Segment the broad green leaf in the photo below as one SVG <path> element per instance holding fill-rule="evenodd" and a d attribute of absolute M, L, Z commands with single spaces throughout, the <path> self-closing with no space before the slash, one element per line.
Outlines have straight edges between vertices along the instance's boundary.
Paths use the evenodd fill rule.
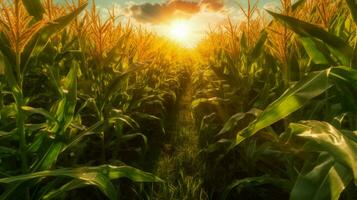
<path fill-rule="evenodd" d="M 236 139 L 237 144 L 238 144 L 247 138 L 253 135 L 260 130 L 286 117 L 297 110 L 304 106 L 309 100 L 318 96 L 324 92 L 332 86 L 332 85 L 328 80 L 330 69 L 310 74 L 309 76 L 300 81 L 294 86 L 290 89 L 286 91 L 283 95 L 274 102 L 267 107 L 258 118 L 247 127 L 238 133 Z"/>
<path fill-rule="evenodd" d="M 324 199 L 338 200 L 342 191 L 345 189 L 352 179 L 350 170 L 341 164 L 337 162 L 336 163 L 332 157 L 322 154 L 318 159 L 316 163 L 308 163 L 315 166 L 311 169 L 306 169 L 302 171 L 298 177 L 292 190 L 290 195 L 290 199 L 293 200 L 309 199 L 314 200 L 326 200 Z"/>
<path fill-rule="evenodd" d="M 42 5 L 41 0 L 22 0 L 23 3 L 27 11 L 31 16 L 35 17 L 36 20 L 41 20 L 45 11 Z"/>
<path fill-rule="evenodd" d="M 347 4 L 349 8 L 353 19 L 356 24 L 357 22 L 357 4 L 356 0 L 346 0 Z"/>
<path fill-rule="evenodd" d="M 338 79 L 343 81 L 348 84 L 355 85 L 357 84 L 357 70 L 352 69 L 347 67 L 345 67 L 341 66 L 343 67 L 338 67 L 332 68 L 330 75 L 331 79 Z"/>
<path fill-rule="evenodd" d="M 4 184 L 15 183 L 21 181 L 25 181 L 39 178 L 52 177 L 69 177 L 74 179 L 83 181 L 87 184 L 94 185 L 98 187 L 109 199 L 114 200 L 118 199 L 116 190 L 110 181 L 113 179 L 117 179 L 125 177 L 135 182 L 162 182 L 161 179 L 149 173 L 144 172 L 135 168 L 127 166 L 119 166 L 103 165 L 96 167 L 85 167 L 70 169 L 62 169 L 42 171 L 29 174 L 22 175 L 5 178 L 0 179 L 0 183 L 6 183 Z M 70 186 L 65 189 L 76 189 L 72 182 Z M 77 180 L 75 183 L 79 183 L 79 186 L 86 186 Z"/>
<path fill-rule="evenodd" d="M 313 121 L 302 121 L 300 124 L 291 124 L 291 135 L 299 137 L 305 139 L 311 143 L 319 149 L 319 151 L 325 151 L 329 153 L 334 159 L 336 161 L 350 169 L 354 177 L 356 184 L 357 182 L 357 157 L 354 155 L 357 151 L 357 143 L 346 136 L 334 127 L 327 122 Z"/>
<path fill-rule="evenodd" d="M 58 157 L 65 145 L 64 143 L 60 142 L 53 142 L 55 143 L 51 144 L 47 150 L 45 150 L 45 153 L 41 155 L 40 160 L 37 162 L 35 167 L 33 171 L 44 170 L 48 169 L 55 163 L 56 163 Z"/>
<path fill-rule="evenodd" d="M 78 69 L 79 67 L 77 62 L 73 62 L 71 68 L 64 81 L 64 85 L 62 89 L 62 99 L 59 104 L 56 113 L 55 117 L 60 123 L 52 129 L 54 133 L 55 131 L 57 135 L 62 135 L 71 123 L 75 114 L 74 114 L 77 101 L 77 75 Z"/>
<path fill-rule="evenodd" d="M 0 32 L 0 50 L 3 55 L 3 58 L 6 58 L 11 66 L 15 65 L 15 56 L 13 52 L 10 47 L 12 47 L 11 46 L 7 37 L 4 32 Z M 3 61 L 5 65 L 5 61 L 3 59 Z"/>
<path fill-rule="evenodd" d="M 309 161 L 305 164 L 305 168 L 299 176 L 292 192 L 291 199 L 312 199 L 316 200 L 329 199 L 337 200 L 342 192 L 354 178 L 356 185 L 357 181 L 357 160 L 355 153 L 357 150 L 357 144 L 355 140 L 351 140 L 351 135 L 345 135 L 327 122 L 313 121 L 303 121 L 299 123 L 294 123 L 290 125 L 290 132 L 286 134 L 288 138 L 298 137 L 305 139 L 306 142 L 304 146 L 306 151 L 323 152 L 320 156 L 316 163 Z"/>
<path fill-rule="evenodd" d="M 55 117 L 58 123 L 50 130 L 56 134 L 56 139 L 63 137 L 67 128 L 69 127 L 72 121 L 74 116 L 75 108 L 77 101 L 77 76 L 78 64 L 74 63 L 64 82 L 63 95 L 62 99 L 59 103 L 56 113 Z M 40 170 L 44 170 L 49 168 L 56 162 L 59 155 L 63 150 L 65 148 L 65 144 L 63 142 L 55 140 L 45 152 L 41 155 L 41 159 L 37 163 L 34 171 Z"/>
<path fill-rule="evenodd" d="M 250 57 L 251 61 L 255 61 L 261 54 L 263 51 L 264 53 L 264 45 L 267 39 L 267 34 L 264 30 L 260 35 L 260 36 L 258 40 L 251 52 Z"/>
<path fill-rule="evenodd" d="M 342 65 L 348 66 L 352 59 L 353 54 L 353 50 L 351 46 L 346 42 L 344 40 L 333 34 L 328 32 L 321 28 L 313 24 L 308 23 L 292 17 L 268 11 L 272 16 L 287 26 L 294 32 L 302 37 L 313 37 L 322 40 L 328 46 L 330 51 L 338 58 Z"/>
<path fill-rule="evenodd" d="M 329 63 L 329 61 L 324 54 L 319 49 L 319 48 L 313 38 L 307 37 L 300 37 L 299 39 L 302 44 L 304 47 L 311 60 L 316 64 L 323 65 L 328 65 Z"/>
<path fill-rule="evenodd" d="M 19 92 L 19 88 L 18 86 L 16 70 L 14 68 L 15 64 L 14 63 L 14 57 L 13 53 L 9 47 L 10 46 L 7 39 L 3 32 L 0 32 L 0 56 L 1 61 L 0 65 L 3 65 L 4 69 L 3 70 L 7 81 L 12 90 L 15 91 Z"/>
<path fill-rule="evenodd" d="M 87 1 L 86 3 L 84 3 L 75 10 L 67 15 L 59 18 L 50 23 L 47 24 L 36 33 L 30 40 L 30 41 L 25 47 L 21 57 L 22 65 L 22 71 L 25 71 L 31 57 L 36 56 L 44 49 L 48 42 L 51 37 L 55 34 L 59 32 L 63 29 L 74 19 L 84 10 L 88 3 Z"/>
<path fill-rule="evenodd" d="M 240 47 L 243 51 L 247 51 L 248 47 L 248 40 L 245 32 L 243 32 L 241 38 L 240 45 Z"/>

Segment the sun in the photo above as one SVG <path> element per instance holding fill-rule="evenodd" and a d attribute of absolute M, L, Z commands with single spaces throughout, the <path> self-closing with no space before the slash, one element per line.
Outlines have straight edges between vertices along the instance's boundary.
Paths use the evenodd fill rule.
<path fill-rule="evenodd" d="M 175 40 L 182 42 L 187 42 L 188 38 L 189 40 L 190 33 L 191 31 L 190 26 L 188 22 L 183 20 L 175 20 L 177 21 L 173 21 L 170 26 L 170 37 Z"/>

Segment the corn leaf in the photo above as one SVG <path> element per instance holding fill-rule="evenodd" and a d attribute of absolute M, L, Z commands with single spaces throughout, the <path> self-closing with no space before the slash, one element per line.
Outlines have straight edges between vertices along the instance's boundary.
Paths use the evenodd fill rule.
<path fill-rule="evenodd" d="M 327 90 L 335 84 L 334 82 L 336 79 L 341 80 L 345 82 L 345 84 L 357 84 L 357 71 L 353 69 L 346 67 L 334 67 L 321 71 L 312 73 L 307 77 L 299 82 L 280 97 L 276 101 L 272 103 L 263 111 L 261 115 L 247 127 L 238 133 L 236 139 L 237 144 L 243 141 L 247 138 L 252 136 L 260 130 L 286 117 L 297 110 L 304 106 L 309 100 L 318 96 Z"/>
<path fill-rule="evenodd" d="M 357 22 L 357 4 L 356 0 L 346 0 L 346 2 L 349 8 L 353 19 L 356 24 Z"/>
<path fill-rule="evenodd" d="M 247 127 L 238 133 L 236 139 L 237 144 L 238 144 L 247 138 L 253 135 L 260 130 L 286 117 L 300 108 L 305 105 L 308 100 L 318 96 L 324 92 L 332 86 L 328 80 L 329 70 L 324 70 L 319 72 L 313 73 L 304 79 L 297 83 L 294 87 L 290 89 L 284 94 L 274 102 L 267 107 L 258 118 Z"/>
<path fill-rule="evenodd" d="M 300 40 L 311 60 L 316 64 L 323 65 L 327 65 L 330 63 L 326 56 L 324 54 L 319 48 L 317 44 L 317 41 L 314 41 L 314 39 L 309 37 L 302 37 L 298 39 Z"/>
<path fill-rule="evenodd" d="M 353 52 L 353 48 L 348 45 L 349 44 L 337 36 L 333 34 L 328 32 L 321 28 L 313 24 L 308 23 L 292 17 L 268 11 L 273 17 L 285 25 L 297 34 L 302 37 L 313 37 L 321 40 L 328 45 L 330 51 L 338 58 L 342 65 L 348 66 L 352 60 Z"/>
<path fill-rule="evenodd" d="M 306 151 L 325 152 L 321 154 L 317 162 L 318 163 L 307 163 L 305 168 L 299 176 L 292 192 L 291 199 L 330 199 L 337 200 L 342 192 L 354 178 L 356 184 L 357 182 L 357 159 L 354 155 L 357 150 L 357 143 L 328 123 L 327 122 L 313 121 L 303 121 L 300 123 L 295 123 L 290 125 L 290 132 L 287 134 L 304 139 L 308 142 L 304 146 Z M 311 170 L 309 166 L 313 166 Z"/>
<path fill-rule="evenodd" d="M 298 137 L 306 139 L 319 149 L 319 151 L 326 151 L 338 162 L 351 170 L 356 184 L 357 182 L 357 157 L 354 155 L 357 150 L 357 143 L 346 136 L 334 127 L 327 122 L 313 121 L 303 121 L 298 124 L 294 124 L 290 125 L 291 130 L 292 128 L 291 134 Z"/>
<path fill-rule="evenodd" d="M 267 35 L 266 31 L 263 31 L 260 35 L 259 39 L 258 40 L 255 45 L 250 54 L 250 57 L 251 61 L 255 61 L 261 54 L 263 51 L 264 53 L 264 45 L 267 39 Z"/>
<path fill-rule="evenodd" d="M 32 16 L 37 20 L 41 20 L 45 11 L 42 5 L 41 0 L 22 0 L 23 3 L 28 13 Z"/>
<path fill-rule="evenodd" d="M 74 62 L 71 69 L 66 78 L 63 90 L 64 97 L 62 101 L 60 102 L 59 107 L 56 114 L 58 122 L 62 120 L 62 129 L 66 129 L 70 124 L 71 123 L 74 116 L 76 104 L 77 102 L 77 75 L 79 67 L 79 64 L 76 62 Z"/>
<path fill-rule="evenodd" d="M 291 192 L 290 199 L 293 200 L 307 199 L 316 200 L 326 200 L 324 199 L 338 200 L 341 193 L 346 187 L 352 179 L 350 171 L 344 166 L 339 163 L 335 162 L 329 155 L 320 156 L 312 169 L 306 169 L 301 173 L 296 181 L 294 186 Z"/>
<path fill-rule="evenodd" d="M 119 199 L 115 188 L 110 181 L 112 179 L 117 179 L 125 177 L 135 182 L 162 182 L 161 179 L 149 173 L 144 172 L 135 168 L 127 166 L 119 166 L 103 165 L 96 167 L 86 167 L 76 168 L 62 169 L 43 171 L 22 175 L 5 178 L 0 179 L 0 183 L 4 183 L 7 184 L 21 181 L 25 181 L 39 178 L 52 177 L 68 177 L 85 182 L 86 184 L 93 185 L 97 186 L 109 199 L 114 200 Z M 81 183 L 77 186 L 81 187 L 85 185 L 78 181 L 74 183 Z M 70 189 L 75 189 L 72 182 Z"/>
<path fill-rule="evenodd" d="M 21 57 L 22 63 L 22 71 L 25 71 L 29 62 L 30 58 L 38 55 L 44 49 L 48 42 L 51 37 L 55 34 L 59 32 L 63 29 L 74 19 L 84 10 L 88 3 L 89 2 L 87 2 L 78 7 L 77 9 L 70 13 L 65 16 L 59 18 L 50 23 L 49 23 L 42 28 L 33 36 L 32 37 L 29 43 L 25 47 Z"/>

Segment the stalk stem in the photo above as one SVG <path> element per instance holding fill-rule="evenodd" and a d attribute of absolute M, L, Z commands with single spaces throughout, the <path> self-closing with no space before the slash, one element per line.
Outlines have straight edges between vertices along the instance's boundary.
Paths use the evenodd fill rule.
<path fill-rule="evenodd" d="M 21 169 L 23 174 L 26 174 L 28 171 L 28 167 L 27 146 L 27 142 L 25 128 L 25 114 L 22 109 L 23 104 L 24 106 L 23 84 L 23 76 L 21 72 L 21 56 L 19 52 L 17 52 L 16 55 L 16 63 L 17 83 L 17 87 L 13 87 L 12 90 L 13 95 L 15 100 L 16 106 L 17 115 L 16 120 L 17 131 L 19 138 L 19 145 L 21 164 Z M 30 198 L 29 188 L 27 186 L 24 191 L 24 196 L 25 200 L 29 200 Z"/>
<path fill-rule="evenodd" d="M 16 104 L 17 115 L 16 122 L 18 132 L 19 140 L 19 147 L 20 151 L 21 163 L 22 172 L 25 173 L 27 172 L 28 168 L 27 147 L 26 134 L 24 125 L 25 121 L 25 115 L 22 109 L 23 104 L 24 106 L 23 87 L 23 79 L 22 75 L 18 72 L 17 78 L 18 77 L 17 83 L 18 81 L 18 86 L 17 88 L 13 88 L 13 93 Z M 16 54 L 16 68 L 20 70 L 20 62 L 21 64 L 20 54 Z"/>

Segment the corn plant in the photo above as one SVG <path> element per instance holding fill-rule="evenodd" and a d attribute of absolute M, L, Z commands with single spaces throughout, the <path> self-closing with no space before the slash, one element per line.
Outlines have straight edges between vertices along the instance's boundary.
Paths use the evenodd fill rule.
<path fill-rule="evenodd" d="M 213 135 L 205 144 L 205 148 L 202 153 L 205 163 L 202 169 L 207 182 L 232 182 L 224 187 L 210 186 L 214 193 L 222 193 L 221 199 L 236 197 L 246 197 L 250 187 L 263 191 L 266 186 L 281 195 L 289 195 L 291 199 L 313 198 L 318 199 L 352 199 L 355 189 L 354 162 L 353 155 L 355 143 L 355 138 L 350 131 L 356 129 L 354 116 L 356 112 L 354 104 L 355 98 L 355 71 L 354 67 L 355 53 L 355 25 L 354 18 L 356 10 L 356 4 L 350 1 L 338 2 L 324 6 L 317 5 L 309 1 L 297 1 L 294 5 L 289 1 L 282 1 L 282 13 L 268 11 L 275 19 L 267 26 L 268 42 L 263 45 L 272 53 L 263 55 L 261 59 L 266 59 L 270 56 L 278 62 L 258 62 L 263 68 L 275 66 L 277 71 L 265 71 L 271 76 L 277 72 L 282 75 L 285 88 L 289 87 L 282 95 L 278 95 L 280 90 L 270 94 L 279 98 L 269 104 L 263 104 L 262 112 L 251 105 L 257 106 L 260 98 L 269 98 L 269 93 L 264 93 L 264 89 L 257 89 L 264 94 L 254 100 L 256 104 L 246 105 L 245 112 L 239 111 L 231 116 L 223 125 L 216 119 L 220 112 L 214 111 L 201 118 L 201 134 L 206 134 L 211 130 Z M 301 15 L 310 6 L 315 14 L 308 19 Z M 293 79 L 289 73 L 293 70 L 291 66 L 298 67 L 299 75 Z M 274 169 L 264 168 L 275 162 L 281 164 Z M 211 177 L 209 174 L 223 173 L 227 175 L 220 177 Z M 273 191 L 262 196 L 274 198 Z M 306 186 L 311 185 L 311 190 L 303 191 Z M 279 86 L 279 82 L 274 83 L 267 87 Z M 328 13 L 322 9 L 329 9 L 335 13 Z M 237 75 L 245 72 L 238 70 Z M 326 138 L 337 138 L 332 141 Z M 239 177 L 235 181 L 232 176 Z M 337 10 L 336 5 L 342 6 Z M 232 162 L 235 158 L 240 161 Z M 226 166 L 223 170 L 220 165 Z M 307 22 L 300 19 L 312 21 Z"/>
<path fill-rule="evenodd" d="M 16 139 L 19 144 L 19 150 L 4 147 L 10 155 L 16 155 L 19 151 L 21 167 L 21 172 L 3 169 L 5 176 L 1 178 L 0 182 L 7 185 L 1 196 L 2 199 L 28 199 L 32 198 L 41 199 L 53 198 L 71 190 L 91 184 L 96 186 L 110 199 L 118 199 L 117 192 L 109 180 L 124 177 L 140 182 L 150 181 L 161 181 L 157 178 L 134 168 L 127 166 L 118 167 L 107 165 L 97 167 L 53 169 L 61 153 L 72 147 L 85 136 L 101 127 L 103 122 L 96 123 L 75 137 L 71 134 L 76 113 L 77 97 L 77 76 L 82 62 L 75 60 L 65 63 L 68 70 L 67 76 L 61 81 L 57 70 L 46 63 L 37 62 L 37 64 L 46 64 L 53 86 L 57 92 L 58 99 L 51 107 L 49 112 L 43 108 L 36 108 L 29 105 L 29 99 L 24 96 L 24 86 L 28 72 L 35 68 L 36 58 L 44 58 L 42 53 L 43 49 L 49 49 L 48 44 L 53 35 L 58 36 L 86 7 L 87 3 L 80 1 L 77 7 L 72 7 L 71 12 L 56 19 L 54 15 L 49 8 L 45 9 L 39 1 L 19 1 L 15 0 L 8 4 L 2 2 L 1 27 L 1 54 L 5 69 L 5 75 L 10 93 L 13 97 L 15 103 L 5 106 L 9 109 L 13 109 L 12 113 L 1 115 L 5 117 L 16 117 L 16 128 L 5 133 L 10 141 Z M 46 122 L 38 124 L 26 124 L 29 119 L 33 120 L 33 115 L 42 115 Z M 47 186 L 38 191 L 32 189 L 42 182 L 46 182 Z M 56 58 L 58 62 L 63 63 L 61 59 L 66 59 L 67 54 Z M 63 177 L 68 177 L 73 180 L 68 181 Z M 47 1 L 47 6 L 51 5 L 51 1 Z M 45 177 L 55 177 L 50 180 Z M 49 16 L 47 20 L 43 15 Z"/>

